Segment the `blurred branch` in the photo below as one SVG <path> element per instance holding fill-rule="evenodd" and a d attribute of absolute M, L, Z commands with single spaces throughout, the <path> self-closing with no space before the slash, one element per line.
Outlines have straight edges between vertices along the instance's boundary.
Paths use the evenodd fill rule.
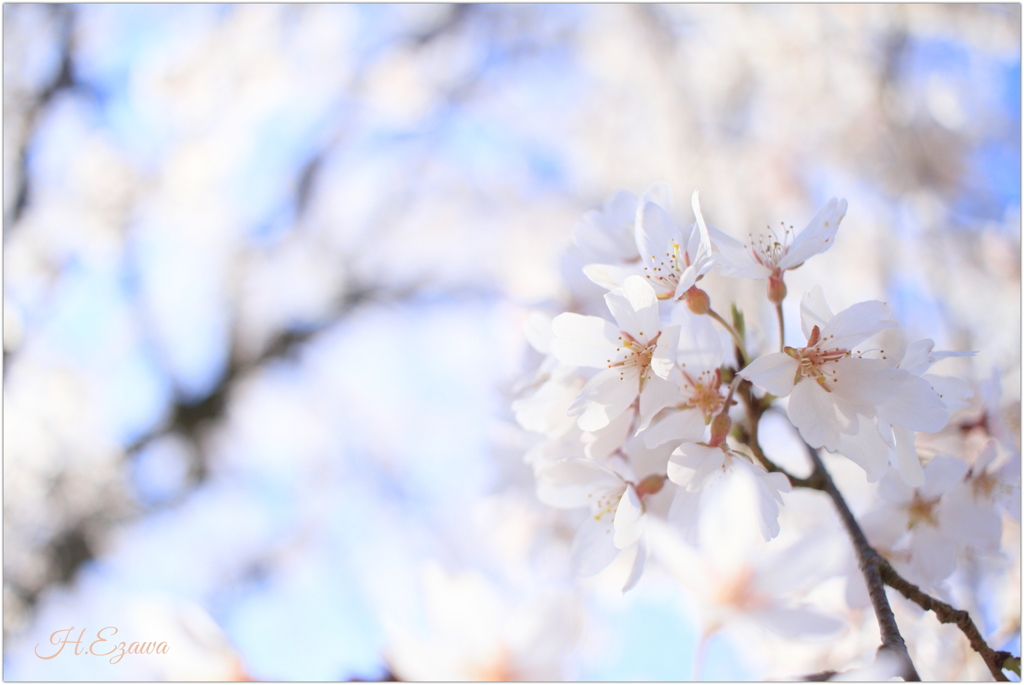
<path fill-rule="evenodd" d="M 798 679 L 802 681 L 811 682 L 819 682 L 830 681 L 832 677 L 841 673 L 833 670 L 827 670 L 817 673 L 801 676 Z"/>
<path fill-rule="evenodd" d="M 394 290 L 388 290 L 375 286 L 369 286 L 352 289 L 340 297 L 332 313 L 317 323 L 298 330 L 283 330 L 276 335 L 257 357 L 250 359 L 243 359 L 234 351 L 219 379 L 207 394 L 198 399 L 177 398 L 170 410 L 170 417 L 160 425 L 138 438 L 126 447 L 127 456 L 132 456 L 158 437 L 178 431 L 198 445 L 201 425 L 221 419 L 224 415 L 230 395 L 239 380 L 252 371 L 262 367 L 273 361 L 292 357 L 300 347 L 350 314 L 359 307 L 370 302 L 379 303 L 407 301 L 423 290 L 423 284 L 416 283 Z M 198 474 L 200 481 L 206 475 L 203 467 Z"/>
<path fill-rule="evenodd" d="M 28 150 L 42 113 L 60 93 L 70 90 L 78 90 L 88 93 L 93 91 L 76 78 L 73 57 L 74 14 L 76 9 L 70 5 L 54 4 L 47 8 L 54 16 L 57 23 L 60 43 L 57 49 L 60 53 L 59 66 L 52 78 L 28 104 L 25 110 L 25 131 L 18 154 L 18 171 L 10 181 L 16 184 L 15 199 L 9 211 L 5 207 L 4 228 L 4 235 L 19 221 L 31 198 L 31 180 L 28 171 Z"/>
<path fill-rule="evenodd" d="M 968 639 L 971 647 L 981 655 L 995 680 L 1000 681 L 1009 681 L 1002 671 L 1002 664 L 1013 655 L 1008 652 L 991 650 L 966 610 L 959 610 L 924 593 L 920 588 L 901 577 L 885 559 L 880 559 L 879 568 L 883 582 L 897 590 L 905 597 L 919 605 L 924 610 L 934 612 L 941 623 L 955 623 Z"/>

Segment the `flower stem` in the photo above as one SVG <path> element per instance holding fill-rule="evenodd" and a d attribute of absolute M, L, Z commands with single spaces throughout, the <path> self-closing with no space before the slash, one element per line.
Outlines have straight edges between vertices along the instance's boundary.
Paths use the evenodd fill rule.
<path fill-rule="evenodd" d="M 712 309 L 709 309 L 707 314 L 725 328 L 731 335 L 742 357 L 744 367 L 749 363 L 749 357 L 745 348 L 745 344 L 735 329 L 720 315 Z"/>
<path fill-rule="evenodd" d="M 779 332 L 780 352 L 783 352 L 785 347 L 785 332 L 784 319 L 782 307 L 782 303 L 778 302 L 775 306 L 779 325 Z"/>

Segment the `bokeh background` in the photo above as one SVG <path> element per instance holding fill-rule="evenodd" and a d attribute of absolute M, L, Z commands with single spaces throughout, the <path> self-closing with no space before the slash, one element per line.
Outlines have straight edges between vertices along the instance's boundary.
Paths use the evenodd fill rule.
<path fill-rule="evenodd" d="M 640 194 L 656 181 L 670 184 L 680 208 L 698 187 L 708 222 L 734 233 L 780 220 L 802 225 L 829 196 L 847 197 L 850 208 L 833 249 L 787 279 L 792 293 L 822 281 L 835 311 L 863 299 L 885 298 L 914 337 L 932 337 L 940 348 L 980 351 L 960 368 L 974 383 L 992 379 L 1019 451 L 1020 349 L 1020 5 L 4 5 L 4 336 L 4 679 L 113 679 L 686 679 L 692 673 L 699 630 L 684 598 L 655 568 L 625 597 L 613 586 L 570 578 L 563 553 L 573 529 L 536 501 L 510 410 L 511 388 L 525 368 L 522 324 L 530 307 L 567 307 L 563 254 L 577 219 L 621 187 Z M 37 659 L 32 650 L 55 630 L 110 626 L 125 640 L 167 640 L 166 657 L 126 656 L 118 665 L 88 656 Z M 701 656 L 703 678 L 758 678 L 767 668 L 739 644 L 715 637 Z M 990 612 L 987 631 L 1019 649 L 1018 611 Z"/>

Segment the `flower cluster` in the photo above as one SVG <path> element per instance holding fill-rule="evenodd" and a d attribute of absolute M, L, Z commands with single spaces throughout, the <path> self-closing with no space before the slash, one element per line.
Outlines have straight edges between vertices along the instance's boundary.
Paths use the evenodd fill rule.
<path fill-rule="evenodd" d="M 662 520 L 693 548 L 701 547 L 700 525 L 714 493 L 742 480 L 750 500 L 732 511 L 746 511 L 766 542 L 780 534 L 780 514 L 794 480 L 766 455 L 757 438 L 758 421 L 768 412 L 784 413 L 805 445 L 841 455 L 861 467 L 868 483 L 879 483 L 879 505 L 869 519 L 887 522 L 869 529 L 882 550 L 893 549 L 892 562 L 912 563 L 919 581 L 936 583 L 950 574 L 953 553 L 973 535 L 975 547 L 991 550 L 997 545 L 999 520 L 986 499 L 994 489 L 1012 488 L 986 469 L 993 457 L 982 458 L 972 472 L 957 456 L 934 457 L 924 467 L 918 449 L 919 435 L 940 432 L 972 396 L 971 386 L 963 380 L 926 373 L 940 359 L 973 353 L 934 351 L 931 339 L 911 342 L 898 355 L 868 346 L 879 333 L 900 340 L 890 307 L 882 301 L 864 301 L 833 314 L 821 285 L 801 294 L 799 309 L 804 345 L 784 345 L 782 304 L 789 294 L 784 275 L 832 246 L 848 207 L 846 200 L 831 198 L 799 233 L 790 226 L 749 235 L 745 243 L 705 223 L 696 191 L 691 197 L 692 223 L 675 222 L 667 188 L 658 185 L 640 197 L 620 190 L 601 209 L 587 213 L 575 230 L 575 248 L 593 291 L 574 295 L 575 310 L 551 316 L 535 310 L 529 317 L 526 336 L 543 359 L 533 377 L 521 385 L 512 407 L 522 428 L 539 435 L 525 457 L 534 470 L 539 500 L 551 506 L 586 511 L 571 548 L 572 566 L 579 575 L 597 574 L 622 555 L 630 569 L 623 590 L 636 586 L 648 559 L 651 516 Z M 780 345 L 773 349 L 749 350 L 744 316 L 733 304 L 729 321 L 712 306 L 706 279 L 767 279 L 767 305 L 777 309 Z"/>

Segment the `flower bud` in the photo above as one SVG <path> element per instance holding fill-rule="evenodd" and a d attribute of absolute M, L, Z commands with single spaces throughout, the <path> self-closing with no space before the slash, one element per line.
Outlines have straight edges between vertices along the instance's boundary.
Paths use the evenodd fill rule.
<path fill-rule="evenodd" d="M 635 488 L 638 497 L 655 494 L 661 490 L 663 486 L 667 476 L 656 474 L 651 474 L 640 481 Z"/>
<path fill-rule="evenodd" d="M 727 413 L 723 411 L 715 416 L 711 423 L 711 435 L 708 446 L 715 447 L 722 443 L 728 435 L 732 427 L 732 423 Z"/>
<path fill-rule="evenodd" d="M 691 286 L 686 293 L 686 303 L 691 312 L 698 315 L 702 315 L 707 314 L 710 309 L 710 299 L 707 293 L 696 286 Z"/>
<path fill-rule="evenodd" d="M 773 274 L 769 277 L 767 286 L 768 298 L 773 304 L 779 304 L 783 301 L 787 294 L 787 288 L 783 281 L 783 277 L 780 271 L 777 276 Z"/>

